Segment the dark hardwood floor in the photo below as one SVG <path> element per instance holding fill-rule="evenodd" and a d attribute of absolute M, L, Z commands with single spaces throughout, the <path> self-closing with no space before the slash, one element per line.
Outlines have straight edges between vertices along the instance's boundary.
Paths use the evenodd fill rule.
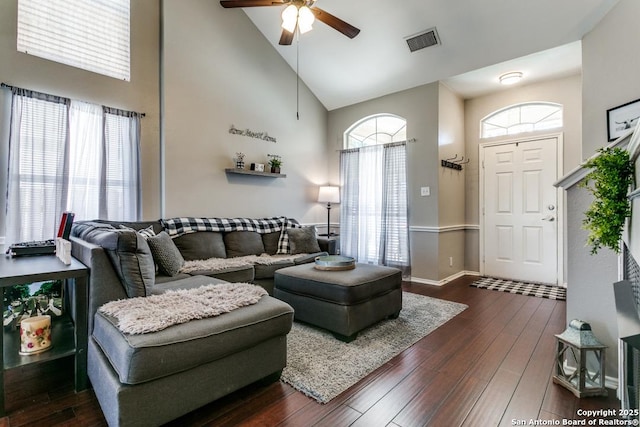
<path fill-rule="evenodd" d="M 614 391 L 610 390 L 609 397 L 577 399 L 568 391 L 551 382 L 556 335 L 565 329 L 565 303 L 469 287 L 472 277 L 464 277 L 442 287 L 405 283 L 407 291 L 467 304 L 469 308 L 327 404 L 321 405 L 283 383 L 250 386 L 171 422 L 168 426 L 391 426 L 395 427 L 430 426 L 496 426 L 529 425 L 530 420 L 561 420 L 579 420 L 578 410 L 620 408 Z M 72 359 L 68 359 L 6 371 L 7 417 L 0 419 L 0 426 L 97 426 L 106 424 L 92 390 L 74 394 Z"/>

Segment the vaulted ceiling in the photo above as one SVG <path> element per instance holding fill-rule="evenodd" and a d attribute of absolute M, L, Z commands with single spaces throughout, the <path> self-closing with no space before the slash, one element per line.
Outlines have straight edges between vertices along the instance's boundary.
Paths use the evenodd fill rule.
<path fill-rule="evenodd" d="M 517 69 L 525 73 L 526 83 L 580 71 L 580 41 L 606 14 L 619 0 L 406 0 L 399 2 L 376 0 L 318 0 L 315 5 L 361 29 L 357 37 L 350 39 L 321 22 L 315 21 L 312 31 L 302 35 L 289 46 L 279 46 L 281 15 L 284 6 L 247 8 L 243 9 L 259 30 L 290 65 L 327 109 L 331 110 L 402 90 L 441 80 L 466 99 L 498 88 L 497 78 L 501 73 Z M 406 38 L 436 27 L 441 44 L 411 53 L 407 45 Z"/>

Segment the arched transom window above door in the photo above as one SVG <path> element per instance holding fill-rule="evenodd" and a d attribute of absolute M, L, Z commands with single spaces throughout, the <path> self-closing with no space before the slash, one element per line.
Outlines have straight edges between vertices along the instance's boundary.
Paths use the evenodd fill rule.
<path fill-rule="evenodd" d="M 390 114 L 379 114 L 367 117 L 357 122 L 346 131 L 344 135 L 344 144 L 346 149 L 358 148 L 395 142 L 406 141 L 406 120 L 398 116 Z"/>
<path fill-rule="evenodd" d="M 562 105 L 553 103 L 538 102 L 513 105 L 492 113 L 480 121 L 481 125 L 480 138 L 488 138 L 544 130 L 559 128 L 563 127 L 563 110 Z"/>

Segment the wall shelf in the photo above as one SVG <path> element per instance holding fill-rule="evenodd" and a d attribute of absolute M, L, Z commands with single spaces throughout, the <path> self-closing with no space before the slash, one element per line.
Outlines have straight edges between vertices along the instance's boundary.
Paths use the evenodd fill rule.
<path fill-rule="evenodd" d="M 275 173 L 241 169 L 233 168 L 226 168 L 225 171 L 228 174 L 233 174 L 248 175 L 264 177 L 273 178 L 286 178 L 286 174 Z"/>

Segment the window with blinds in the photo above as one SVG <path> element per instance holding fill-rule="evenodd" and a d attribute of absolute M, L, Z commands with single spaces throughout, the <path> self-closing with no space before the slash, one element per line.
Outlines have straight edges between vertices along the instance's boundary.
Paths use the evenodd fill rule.
<path fill-rule="evenodd" d="M 17 51 L 123 80 L 130 81 L 130 0 L 18 0 Z"/>

